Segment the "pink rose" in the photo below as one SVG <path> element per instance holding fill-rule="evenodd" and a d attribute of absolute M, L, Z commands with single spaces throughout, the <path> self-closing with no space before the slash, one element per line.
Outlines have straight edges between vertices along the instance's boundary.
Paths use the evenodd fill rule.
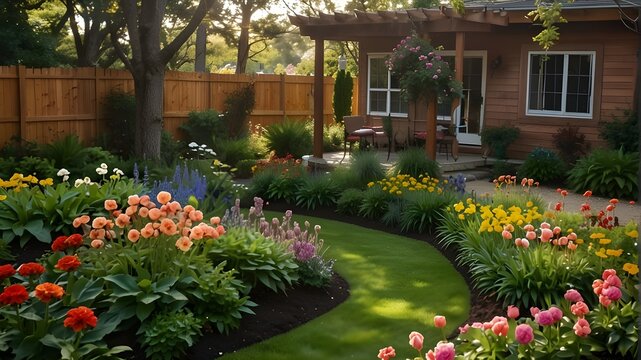
<path fill-rule="evenodd" d="M 526 238 L 530 241 L 534 240 L 536 237 L 536 233 L 533 231 L 527 231 L 526 234 Z"/>
<path fill-rule="evenodd" d="M 396 355 L 395 350 L 392 346 L 388 346 L 388 347 L 380 349 L 377 357 L 380 359 L 384 360 L 388 360 L 395 357 Z"/>
<path fill-rule="evenodd" d="M 521 324 L 516 327 L 515 332 L 515 337 L 517 341 L 521 344 L 528 344 L 533 340 L 534 336 L 533 334 L 533 330 L 530 325 L 526 324 Z"/>
<path fill-rule="evenodd" d="M 507 316 L 512 319 L 517 319 L 519 316 L 519 308 L 511 305 L 509 305 L 507 311 Z"/>
<path fill-rule="evenodd" d="M 594 280 L 592 285 L 594 293 L 597 295 L 601 295 L 603 288 L 603 281 L 599 279 L 595 279 L 597 280 Z"/>
<path fill-rule="evenodd" d="M 616 275 L 616 270 L 612 269 L 606 269 L 602 274 L 602 279 L 605 280 L 610 276 L 612 275 Z"/>
<path fill-rule="evenodd" d="M 465 324 L 464 326 L 457 328 L 459 329 L 459 333 L 462 334 L 466 334 L 470 328 L 471 326 L 469 324 Z"/>
<path fill-rule="evenodd" d="M 498 336 L 507 336 L 509 329 L 509 325 L 506 319 L 501 321 L 498 321 L 493 324 L 491 329 L 494 334 Z"/>
<path fill-rule="evenodd" d="M 622 285 L 622 283 L 620 279 L 617 275 L 610 275 L 605 280 L 604 284 L 608 284 L 610 286 L 621 287 Z"/>
<path fill-rule="evenodd" d="M 541 311 L 537 314 L 535 316 L 535 320 L 539 325 L 546 326 L 552 325 L 555 322 L 554 317 L 550 311 L 546 310 L 545 311 Z"/>
<path fill-rule="evenodd" d="M 558 308 L 553 306 L 548 309 L 548 311 L 552 314 L 554 321 L 555 322 L 556 322 L 562 319 L 563 315 L 563 312 Z"/>
<path fill-rule="evenodd" d="M 440 328 L 444 328 L 446 325 L 446 318 L 443 316 L 438 315 L 434 317 L 434 323 L 435 327 Z"/>
<path fill-rule="evenodd" d="M 614 301 L 616 301 L 620 299 L 622 295 L 621 290 L 617 287 L 613 286 L 603 290 L 602 295 L 606 296 L 609 300 Z"/>
<path fill-rule="evenodd" d="M 564 298 L 568 301 L 574 303 L 581 301 L 583 301 L 583 299 L 581 295 L 578 291 L 574 289 L 570 289 L 569 291 L 568 289 L 564 295 Z"/>
<path fill-rule="evenodd" d="M 591 329 L 589 324 L 588 321 L 581 317 L 573 327 L 575 334 L 580 337 L 585 337 L 591 333 Z"/>
<path fill-rule="evenodd" d="M 599 296 L 599 301 L 602 306 L 607 307 L 611 304 L 612 301 L 606 296 L 602 294 L 600 295 Z"/>
<path fill-rule="evenodd" d="M 530 312 L 532 316 L 536 316 L 540 311 L 539 308 L 535 307 L 531 307 L 530 310 Z"/>
<path fill-rule="evenodd" d="M 409 344 L 414 348 L 419 351 L 421 351 L 422 347 L 423 347 L 424 337 L 421 333 L 414 331 L 412 331 L 409 335 Z"/>
<path fill-rule="evenodd" d="M 590 311 L 587 305 L 582 301 L 578 301 L 578 302 L 572 305 L 571 306 L 571 313 L 578 317 L 584 317 Z"/>
<path fill-rule="evenodd" d="M 455 351 L 453 343 L 446 342 L 440 341 L 433 350 L 430 350 L 426 355 L 426 359 L 431 360 L 453 360 L 455 357 Z"/>

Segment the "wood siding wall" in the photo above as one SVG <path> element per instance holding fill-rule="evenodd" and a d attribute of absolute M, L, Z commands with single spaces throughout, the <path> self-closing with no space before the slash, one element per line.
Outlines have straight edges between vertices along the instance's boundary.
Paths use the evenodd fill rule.
<path fill-rule="evenodd" d="M 569 125 L 576 126 L 593 148 L 605 146 L 605 142 L 599 138 L 599 122 L 612 120 L 616 116 L 620 116 L 625 109 L 633 109 L 635 90 L 637 35 L 623 26 L 619 21 L 564 24 L 560 26 L 560 40 L 551 50 L 558 51 L 571 50 L 596 51 L 596 73 L 593 105 L 594 111 L 592 119 L 580 119 L 525 116 L 525 101 L 527 81 L 527 51 L 542 50 L 531 40 L 541 28 L 523 24 L 514 24 L 507 27 L 495 27 L 492 32 L 465 33 L 465 50 L 487 50 L 487 71 L 484 117 L 485 126 L 513 125 L 521 129 L 521 136 L 509 149 L 509 158 L 525 158 L 536 146 L 556 150 L 552 136 L 562 127 Z M 389 53 L 400 39 L 381 38 L 376 40 L 370 39 L 361 42 L 360 74 L 359 85 L 363 89 L 359 95 L 359 113 L 365 114 L 367 110 L 367 53 Z M 434 46 L 442 45 L 446 50 L 455 50 L 455 33 L 434 33 L 429 35 Z M 500 56 L 501 64 L 493 69 L 492 62 Z"/>
<path fill-rule="evenodd" d="M 84 143 L 92 143 L 107 126 L 103 114 L 103 99 L 110 91 L 118 89 L 133 94 L 134 90 L 133 79 L 127 71 L 95 68 L 50 68 L 36 69 L 12 66 L 0 68 L 0 147 L 14 137 L 40 143 L 47 143 L 69 134 L 77 134 Z M 313 114 L 313 76 L 267 75 L 238 75 L 178 72 L 168 71 L 165 78 L 164 97 L 164 127 L 175 136 L 179 137 L 178 127 L 185 122 L 190 111 L 211 109 L 222 111 L 224 101 L 228 94 L 254 80 L 256 92 L 256 105 L 250 117 L 252 124 L 266 126 L 289 119 L 295 120 L 311 118 Z M 326 76 L 324 83 L 324 123 L 333 123 L 333 111 L 332 102 L 334 79 Z M 358 109 L 358 85 L 355 80 L 355 95 L 353 99 L 353 109 Z"/>

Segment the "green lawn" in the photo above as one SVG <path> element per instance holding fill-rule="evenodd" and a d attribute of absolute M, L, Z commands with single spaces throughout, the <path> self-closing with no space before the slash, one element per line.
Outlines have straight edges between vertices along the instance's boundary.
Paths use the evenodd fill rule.
<path fill-rule="evenodd" d="M 318 224 L 322 225 L 321 235 L 328 249 L 325 256 L 338 259 L 334 269 L 350 283 L 351 294 L 348 300 L 326 314 L 289 332 L 223 357 L 224 360 L 241 359 L 281 360 L 286 359 L 375 359 L 379 348 L 390 345 L 396 348 L 399 359 L 417 356 L 408 343 L 408 334 L 412 331 L 418 331 L 425 335 L 425 347 L 433 347 L 440 338 L 440 332 L 433 327 L 432 319 L 435 314 L 445 315 L 448 321 L 447 334 L 466 320 L 469 312 L 469 292 L 463 279 L 450 263 L 434 248 L 427 243 L 339 222 L 309 217 L 294 216 L 301 224 L 306 218 L 313 225 Z M 268 218 L 282 215 L 274 213 L 267 213 Z"/>

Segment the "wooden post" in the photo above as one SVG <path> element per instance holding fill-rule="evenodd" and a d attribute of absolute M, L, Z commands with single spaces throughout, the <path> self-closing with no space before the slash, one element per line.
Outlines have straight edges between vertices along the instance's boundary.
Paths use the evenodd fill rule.
<path fill-rule="evenodd" d="M 19 137 L 21 141 L 27 140 L 26 137 L 27 126 L 26 125 L 27 114 L 26 87 L 26 69 L 24 65 L 19 65 L 17 71 L 18 69 L 18 82 L 19 104 Z"/>
<path fill-rule="evenodd" d="M 427 131 L 425 144 L 426 148 L 426 153 L 429 159 L 436 160 L 436 131 L 437 127 L 436 125 L 437 111 L 438 101 L 436 93 L 430 93 L 427 98 L 427 108 L 426 131 Z"/>
<path fill-rule="evenodd" d="M 323 158 L 323 136 L 324 90 L 324 39 L 317 39 L 315 42 L 315 59 L 314 82 L 314 123 L 313 146 L 313 154 L 315 158 Z"/>

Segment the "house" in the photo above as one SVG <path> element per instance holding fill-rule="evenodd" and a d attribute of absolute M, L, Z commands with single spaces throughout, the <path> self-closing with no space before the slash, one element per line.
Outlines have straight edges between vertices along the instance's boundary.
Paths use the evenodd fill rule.
<path fill-rule="evenodd" d="M 402 98 L 397 83 L 385 65 L 385 59 L 400 40 L 413 32 L 430 40 L 433 46 L 443 46 L 442 56 L 451 57 L 457 72 L 457 78 L 463 82 L 464 97 L 459 104 L 439 104 L 437 116 L 439 123 L 452 124 L 462 151 L 480 152 L 480 132 L 483 128 L 510 125 L 520 128 L 520 138 L 510 148 L 510 158 L 523 158 L 536 147 L 555 149 L 553 137 L 561 127 L 576 126 L 594 148 L 605 144 L 599 137 L 599 122 L 609 120 L 636 105 L 637 56 L 641 35 L 631 29 L 641 23 L 634 20 L 641 14 L 641 4 L 634 8 L 632 1 L 592 0 L 579 0 L 564 5 L 562 14 L 569 22 L 558 25 L 561 39 L 546 53 L 531 39 L 541 31 L 541 25 L 533 24 L 526 14 L 535 8 L 533 0 L 496 0 L 491 2 L 467 1 L 465 14 L 461 15 L 450 8 L 389 11 L 322 14 L 318 17 L 290 16 L 291 23 L 300 28 L 301 33 L 316 41 L 316 67 L 322 69 L 324 40 L 344 40 L 357 41 L 359 45 L 358 114 L 366 115 L 370 120 L 391 114 L 396 128 L 402 133 L 410 112 L 407 101 Z M 420 108 L 414 117 L 413 130 L 421 126 L 429 132 L 435 124 L 420 124 L 431 116 Z"/>

